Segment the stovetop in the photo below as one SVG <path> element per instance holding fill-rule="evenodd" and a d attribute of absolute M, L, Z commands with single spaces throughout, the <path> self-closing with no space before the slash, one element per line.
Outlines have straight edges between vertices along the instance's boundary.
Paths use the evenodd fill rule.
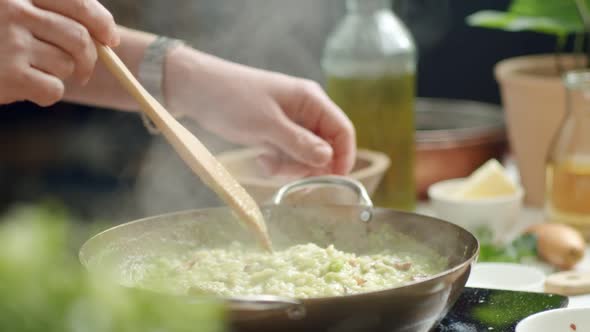
<path fill-rule="evenodd" d="M 461 296 L 451 310 L 433 332 L 514 332 L 517 324 L 523 319 L 538 312 L 565 307 L 568 303 L 568 298 L 563 296 L 548 294 L 472 288 L 465 288 Z"/>

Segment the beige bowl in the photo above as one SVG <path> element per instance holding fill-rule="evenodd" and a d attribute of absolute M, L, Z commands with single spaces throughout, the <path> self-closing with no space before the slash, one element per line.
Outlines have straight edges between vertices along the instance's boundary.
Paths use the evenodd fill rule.
<path fill-rule="evenodd" d="M 265 174 L 263 170 L 258 164 L 256 159 L 262 151 L 261 149 L 251 148 L 243 148 L 222 153 L 216 156 L 219 160 L 238 181 L 254 198 L 258 203 L 267 203 L 280 187 L 294 180 L 291 178 L 287 179 L 278 177 L 272 177 Z M 355 165 L 349 176 L 354 179 L 360 181 L 364 186 L 370 195 L 374 193 L 382 179 L 384 174 L 390 165 L 390 159 L 384 154 L 379 152 L 364 150 L 358 150 Z M 341 188 L 326 188 L 324 187 L 315 191 L 305 193 L 305 200 L 314 201 L 322 200 L 328 203 L 343 204 L 356 203 L 356 198 L 353 193 Z"/>

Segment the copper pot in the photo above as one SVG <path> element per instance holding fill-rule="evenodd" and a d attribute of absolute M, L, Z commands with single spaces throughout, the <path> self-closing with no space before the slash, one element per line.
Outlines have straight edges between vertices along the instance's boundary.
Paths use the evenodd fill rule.
<path fill-rule="evenodd" d="M 501 159 L 507 150 L 507 141 L 503 113 L 500 107 L 485 103 L 461 100 L 454 100 L 421 98 L 417 100 L 416 111 L 416 168 L 415 172 L 418 193 L 421 198 L 426 198 L 428 187 L 436 182 L 449 179 L 466 177 L 489 159 Z"/>

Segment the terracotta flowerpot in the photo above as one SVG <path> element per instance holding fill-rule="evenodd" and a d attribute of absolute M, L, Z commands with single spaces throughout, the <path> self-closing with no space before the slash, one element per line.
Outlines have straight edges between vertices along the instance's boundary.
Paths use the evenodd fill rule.
<path fill-rule="evenodd" d="M 495 69 L 495 75 L 499 85 L 506 118 L 509 142 L 519 170 L 522 184 L 526 192 L 525 202 L 529 205 L 539 207 L 544 204 L 545 188 L 545 166 L 548 150 L 565 114 L 566 106 L 566 92 L 559 72 L 555 55 L 534 55 L 507 59 L 498 63 Z M 583 58 L 575 56 L 561 56 L 559 60 L 562 70 L 576 68 L 583 65 Z"/>

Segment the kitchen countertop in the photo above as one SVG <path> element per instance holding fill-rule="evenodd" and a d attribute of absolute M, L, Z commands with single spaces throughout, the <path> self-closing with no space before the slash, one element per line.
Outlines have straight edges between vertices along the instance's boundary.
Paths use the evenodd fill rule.
<path fill-rule="evenodd" d="M 533 224 L 538 223 L 543 221 L 543 214 L 542 210 L 538 209 L 529 208 L 525 208 L 521 213 L 521 219 L 519 223 L 513 230 L 515 235 L 522 230 L 528 226 Z M 586 295 L 578 296 L 573 296 L 569 297 L 570 301 L 568 307 L 590 307 L 590 294 Z M 590 246 L 587 246 L 585 255 L 581 262 L 573 270 L 579 271 L 586 272 L 590 273 Z M 546 272 L 551 270 L 547 268 Z"/>
<path fill-rule="evenodd" d="M 514 225 L 510 231 L 510 236 L 514 237 L 521 233 L 525 228 L 533 224 L 543 222 L 543 213 L 542 209 L 525 207 L 522 211 L 518 222 Z M 586 295 L 578 296 L 569 296 L 569 303 L 568 307 L 590 307 L 590 294 Z M 587 246 L 585 255 L 581 262 L 573 270 L 590 273 L 590 246 Z M 435 215 L 430 208 L 428 203 L 423 203 L 418 206 L 417 212 L 422 214 L 434 216 Z M 552 268 L 545 264 L 541 263 L 539 265 L 535 264 L 535 266 L 542 269 L 546 274 L 553 273 Z"/>

